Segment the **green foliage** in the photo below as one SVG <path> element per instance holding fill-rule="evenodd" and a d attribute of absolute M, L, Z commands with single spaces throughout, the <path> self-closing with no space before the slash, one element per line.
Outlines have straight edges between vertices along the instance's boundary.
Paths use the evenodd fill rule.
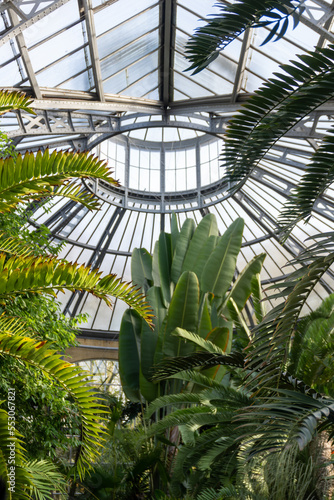
<path fill-rule="evenodd" d="M 226 180 L 233 183 L 232 191 L 235 192 L 249 176 L 255 167 L 267 152 L 279 139 L 305 116 L 333 96 L 333 74 L 334 46 L 330 46 L 325 49 L 320 48 L 298 57 L 299 61 L 292 61 L 281 66 L 282 71 L 275 74 L 275 78 L 270 78 L 242 107 L 238 113 L 229 123 L 226 136 L 226 149 L 222 157 L 227 169 Z M 304 179 L 301 185 L 305 186 Z"/>
<path fill-rule="evenodd" d="M 28 151 L 22 157 L 19 153 L 16 158 L 10 156 L 4 159 L 0 159 L 0 212 L 8 212 L 14 208 L 20 203 L 26 203 L 34 199 L 39 199 L 44 196 L 63 196 L 79 202 L 90 209 L 98 208 L 99 204 L 91 193 L 82 190 L 81 185 L 66 182 L 73 178 L 81 178 L 94 177 L 116 185 L 118 184 L 110 175 L 109 170 L 104 162 L 87 153 L 59 152 L 55 151 L 50 154 L 48 150 L 44 152 L 39 151 L 36 155 Z"/>
<path fill-rule="evenodd" d="M 206 67 L 218 57 L 219 51 L 223 49 L 249 28 L 254 27 L 268 27 L 271 31 L 262 44 L 263 45 L 271 40 L 277 41 L 284 36 L 288 28 L 290 19 L 293 21 L 293 28 L 295 28 L 299 22 L 299 17 L 305 8 L 299 4 L 303 2 L 293 2 L 289 0 L 239 0 L 231 4 L 217 4 L 221 12 L 212 16 L 208 19 L 206 25 L 195 30 L 195 34 L 190 39 L 186 47 L 186 55 L 188 59 L 192 64 L 189 68 L 195 74 L 202 70 Z"/>
<path fill-rule="evenodd" d="M 218 233 L 217 223 L 213 214 L 208 214 L 202 220 L 196 229 L 192 220 L 188 218 L 179 232 L 174 221 L 173 234 L 161 233 L 152 258 L 145 249 L 135 249 L 131 265 L 133 281 L 147 293 L 147 300 L 155 314 L 153 320 L 154 330 L 149 330 L 138 314 L 133 311 L 125 312 L 121 325 L 119 345 L 119 362 L 122 384 L 127 397 L 135 401 L 151 401 L 166 392 L 180 392 L 182 385 L 180 381 L 153 383 L 151 379 L 154 372 L 154 365 L 167 358 L 177 358 L 194 352 L 199 349 L 197 345 L 176 332 L 186 331 L 210 342 L 228 354 L 232 344 L 233 322 L 228 305 L 233 301 L 238 312 L 243 309 L 252 292 L 251 279 L 260 273 L 265 255 L 262 254 L 254 258 L 239 275 L 231 287 L 231 282 L 235 273 L 237 258 L 242 244 L 243 220 L 238 218 L 221 237 Z M 224 376 L 223 371 L 214 370 L 213 376 Z"/>
<path fill-rule="evenodd" d="M 287 499 L 328 498 L 328 484 L 324 478 L 326 465 L 332 463 L 330 455 L 324 455 L 325 441 L 333 438 L 334 401 L 332 396 L 320 394 L 317 390 L 323 390 L 331 395 L 333 374 L 333 296 L 328 297 L 319 308 L 308 316 L 301 318 L 301 311 L 311 292 L 334 260 L 333 233 L 321 236 L 296 262 L 304 265 L 273 291 L 270 298 L 279 298 L 282 302 L 268 313 L 250 334 L 247 354 L 234 351 L 227 355 L 209 342 L 191 333 L 178 329 L 175 333 L 200 347 L 200 351 L 189 355 L 167 359 L 155 369 L 155 380 L 178 379 L 189 383 L 181 394 L 164 396 L 151 403 L 147 415 L 153 415 L 169 406 L 179 407 L 153 426 L 151 432 L 163 433 L 170 427 L 178 426 L 185 437 L 176 457 L 171 484 L 175 495 L 184 492 L 181 485 L 195 477 L 192 493 L 216 498 L 229 498 L 228 488 L 232 498 Z M 208 379 L 202 371 L 225 365 L 226 374 L 222 381 Z M 199 481 L 206 484 L 207 491 L 198 490 Z M 189 392 L 195 384 L 200 390 L 194 393 Z"/>
<path fill-rule="evenodd" d="M 225 139 L 225 148 L 222 154 L 222 160 L 226 168 L 225 181 L 231 184 L 230 193 L 237 191 L 249 177 L 271 147 L 302 120 L 321 105 L 333 97 L 334 79 L 333 63 L 334 59 L 334 45 L 329 45 L 324 48 L 318 47 L 314 50 L 299 56 L 297 60 L 282 65 L 280 71 L 275 73 L 241 108 L 229 123 Z M 216 15 L 203 27 L 197 29 L 194 36 L 188 41 L 187 56 L 192 64 L 189 69 L 194 69 L 195 73 L 203 69 L 218 56 L 220 48 L 222 49 L 248 28 L 264 26 L 270 27 L 270 32 L 263 43 L 282 38 L 288 27 L 289 19 L 293 19 L 295 27 L 304 8 L 301 1 L 292 3 L 288 0 L 264 1 L 243 0 L 230 4 L 221 6 L 221 14 Z M 324 192 L 334 179 L 332 164 L 333 148 L 333 130 L 329 129 L 322 143 L 315 152 L 300 181 L 289 198 L 281 214 L 280 221 L 282 237 L 286 238 L 297 222 L 309 219 L 315 202 Z"/>
<path fill-rule="evenodd" d="M 21 92 L 1 91 L 0 96 L 0 115 L 5 113 L 16 109 L 20 109 L 32 114 L 36 114 L 31 107 L 32 102 L 33 103 L 32 99 L 28 98 Z"/>
<path fill-rule="evenodd" d="M 53 500 L 52 492 L 55 491 L 61 495 L 59 499 L 64 499 L 67 492 L 67 483 L 65 480 L 63 475 L 56 470 L 53 463 L 47 460 L 43 460 L 39 461 L 35 460 L 27 463 L 26 467 L 31 476 L 31 481 L 32 485 L 30 494 L 32 494 L 36 500 Z"/>
<path fill-rule="evenodd" d="M 0 317 L 0 348 L 2 374 L 0 389 L 6 390 L 6 384 L 13 381 L 15 390 L 29 388 L 26 402 L 34 407 L 36 402 L 32 395 L 32 387 L 42 391 L 37 397 L 37 406 L 49 412 L 56 410 L 59 423 L 56 433 L 46 447 L 53 446 L 59 432 L 78 432 L 79 436 L 74 467 L 72 471 L 73 485 L 77 475 L 81 480 L 98 455 L 103 442 L 103 416 L 105 409 L 95 391 L 90 390 L 85 384 L 88 374 L 80 369 L 62 360 L 53 347 L 64 348 L 73 342 L 73 327 L 77 322 L 68 322 L 58 314 L 57 304 L 51 306 L 49 296 L 56 297 L 56 291 L 71 290 L 82 290 L 92 292 L 111 306 L 110 295 L 123 299 L 150 323 L 152 314 L 143 297 L 135 287 L 123 282 L 113 275 L 103 276 L 96 270 L 58 260 L 46 253 L 52 248 L 47 242 L 42 230 L 29 235 L 21 229 L 27 219 L 19 213 L 21 205 L 37 199 L 53 196 L 64 196 L 81 203 L 91 209 L 98 209 L 98 203 L 79 185 L 69 182 L 73 178 L 96 177 L 115 184 L 105 163 L 85 153 L 55 152 L 50 155 L 48 151 L 20 155 L 12 154 L 11 147 L 1 135 L 1 143 L 5 145 L 0 165 L 0 206 L 2 230 L 0 237 L 0 285 L 1 305 L 3 313 Z M 0 424 L 0 478 L 6 482 L 10 498 L 49 498 L 53 486 L 62 489 L 64 484 L 59 474 L 43 461 L 28 462 L 17 435 L 11 436 L 16 445 L 16 482 L 15 497 L 9 489 L 8 452 L 6 445 L 8 439 L 8 415 L 2 411 L 0 418 L 7 426 Z M 20 93 L 0 93 L 0 113 L 17 108 L 31 112 L 30 101 Z M 7 380 L 2 377 L 10 372 L 11 367 L 16 368 L 16 377 Z M 15 208 L 19 209 L 15 216 L 10 216 Z M 41 421 L 41 429 L 46 429 L 45 421 Z M 23 375 L 22 367 L 27 368 L 27 374 Z M 9 216 L 8 220 L 2 215 L 6 212 Z M 14 359 L 12 366 L 8 359 Z M 58 397 L 52 400 L 56 392 Z M 73 414 L 70 418 L 67 411 Z M 23 421 L 27 413 L 22 415 Z"/>
<path fill-rule="evenodd" d="M 288 371 L 293 374 L 298 378 L 302 378 L 305 383 L 319 392 L 334 396 L 333 376 L 334 328 L 334 293 L 325 299 L 319 308 L 307 316 L 302 318 L 297 324 L 294 332 L 289 355 L 289 360 Z"/>

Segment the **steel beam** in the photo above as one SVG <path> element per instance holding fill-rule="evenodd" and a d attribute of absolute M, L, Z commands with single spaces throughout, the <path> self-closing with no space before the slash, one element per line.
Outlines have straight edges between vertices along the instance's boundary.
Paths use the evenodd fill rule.
<path fill-rule="evenodd" d="M 166 108 L 173 99 L 173 64 L 176 24 L 176 0 L 163 0 L 160 6 L 160 15 L 161 23 L 160 34 L 159 73 L 160 95 L 160 99 Z"/>
<path fill-rule="evenodd" d="M 33 8 L 29 14 L 24 14 L 23 19 L 19 24 L 6 31 L 0 38 L 0 45 L 3 45 L 12 39 L 22 33 L 26 29 L 45 17 L 49 14 L 68 2 L 70 0 L 57 0 L 50 3 L 46 2 L 49 4 L 46 8 L 36 12 L 36 8 L 44 2 L 39 1 L 35 2 L 30 2 L 33 4 Z M 8 9 L 10 6 L 10 2 L 2 3 L 2 10 Z M 22 2 L 14 2 L 16 6 L 16 13 L 18 13 L 18 7 Z"/>
<path fill-rule="evenodd" d="M 248 55 L 253 31 L 250 27 L 244 33 L 244 38 L 243 38 L 241 50 L 236 73 L 234 85 L 231 97 L 231 102 L 235 103 L 242 87 L 243 80 L 245 72 L 247 60 Z"/>
<path fill-rule="evenodd" d="M 106 227 L 97 245 L 94 249 L 94 252 L 87 265 L 93 269 L 98 268 L 101 264 L 107 252 L 107 250 L 116 231 L 125 213 L 125 210 L 121 208 L 117 208 L 113 214 Z M 73 308 L 71 312 L 71 316 L 75 316 L 78 312 L 81 303 L 85 295 L 85 292 L 79 292 L 75 291 L 71 296 L 64 310 L 64 314 L 69 313 L 71 307 L 76 297 L 77 299 Z"/>
<path fill-rule="evenodd" d="M 28 77 L 32 88 L 37 99 L 41 99 L 42 95 L 39 86 L 37 82 L 36 76 L 32 66 L 28 51 L 23 34 L 19 33 L 16 37 L 17 44 L 25 67 L 26 71 Z M 16 12 L 10 8 L 9 11 L 9 16 L 12 24 L 16 27 L 19 23 L 19 19 Z"/>
<path fill-rule="evenodd" d="M 84 14 L 87 30 L 89 44 L 89 48 L 91 61 L 95 84 L 95 88 L 99 99 L 101 102 L 105 102 L 100 63 L 100 59 L 98 53 L 94 16 L 92 6 L 92 0 L 83 0 Z"/>

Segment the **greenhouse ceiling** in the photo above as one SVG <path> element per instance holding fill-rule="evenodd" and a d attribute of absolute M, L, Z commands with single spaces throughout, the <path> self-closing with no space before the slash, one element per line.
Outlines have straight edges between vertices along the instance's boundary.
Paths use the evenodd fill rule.
<path fill-rule="evenodd" d="M 0 5 L 0 87 L 6 89 L 20 89 L 33 98 L 34 116 L 23 112 L 10 113 L 1 118 L 1 128 L 13 141 L 19 151 L 43 149 L 64 149 L 91 150 L 107 161 L 121 185 L 117 188 L 90 181 L 86 184 L 101 200 L 101 211 L 93 213 L 71 201 L 57 200 L 47 213 L 37 206 L 31 220 L 32 226 L 48 225 L 53 239 L 66 242 L 60 257 L 85 263 L 130 280 L 130 254 L 135 247 L 143 246 L 153 253 L 154 243 L 161 230 L 169 231 L 171 214 L 176 211 L 180 225 L 189 216 L 197 222 L 208 212 L 216 214 L 221 234 L 238 215 L 245 219 L 243 250 L 238 263 L 240 268 L 255 255 L 264 251 L 267 255 L 262 276 L 264 284 L 277 282 L 294 267 L 284 265 L 305 246 L 305 240 L 320 231 L 329 231 L 333 228 L 334 208 L 334 191 L 329 187 L 315 205 L 313 217 L 307 225 L 299 224 L 282 246 L 278 239 L 276 218 L 282 206 L 298 182 L 312 153 L 320 142 L 334 115 L 334 102 L 328 101 L 296 126 L 267 153 L 246 184 L 233 195 L 229 194 L 226 183 L 222 182 L 224 167 L 219 160 L 227 123 L 243 102 L 284 63 L 316 47 L 324 47 L 334 42 L 332 2 L 323 0 L 305 0 L 305 9 L 295 30 L 290 27 L 280 41 L 261 46 L 268 33 L 268 28 L 251 29 L 224 49 L 208 68 L 195 75 L 188 71 L 189 63 L 184 56 L 185 45 L 195 28 L 203 24 L 202 19 L 218 11 L 211 0 L 54 0 L 4 0 Z M 90 318 L 87 328 L 97 334 L 109 331 L 117 332 L 125 306 L 118 301 L 112 311 L 95 297 L 69 292 L 61 299 L 67 313 L 89 312 Z M 309 307 L 334 288 L 333 274 L 330 270 L 311 298 Z"/>

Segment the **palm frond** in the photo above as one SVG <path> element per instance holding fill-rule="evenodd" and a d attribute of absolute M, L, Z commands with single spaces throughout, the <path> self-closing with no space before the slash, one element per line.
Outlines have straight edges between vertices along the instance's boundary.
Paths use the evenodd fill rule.
<path fill-rule="evenodd" d="M 37 500 L 53 500 L 54 497 L 52 493 L 54 491 L 61 495 L 59 499 L 67 497 L 67 482 L 64 476 L 60 473 L 52 462 L 47 460 L 35 460 L 26 462 L 25 466 L 31 476 L 31 481 L 32 485 L 29 493 Z"/>
<path fill-rule="evenodd" d="M 167 359 L 155 367 L 155 373 L 151 380 L 158 381 L 170 377 L 180 372 L 184 372 L 188 370 L 191 370 L 196 367 L 200 367 L 207 368 L 220 365 L 227 365 L 242 368 L 244 367 L 244 355 L 238 352 L 233 352 L 228 355 L 223 355 L 215 353 L 203 352 L 198 352 L 187 356 L 183 356 Z"/>
<path fill-rule="evenodd" d="M 101 273 L 97 270 L 92 270 L 82 265 L 62 262 L 52 258 L 42 257 L 11 257 L 7 260 L 4 252 L 0 257 L 0 299 L 29 292 L 55 294 L 55 290 L 62 291 L 66 289 L 72 291 L 79 290 L 91 293 L 103 300 L 110 306 L 111 305 L 110 296 L 116 297 L 122 300 L 132 307 L 151 325 L 152 313 L 150 308 L 144 300 L 144 296 L 133 286 L 128 283 L 122 281 L 114 275 L 108 275 L 101 278 Z"/>
<path fill-rule="evenodd" d="M 85 380 L 89 374 L 83 371 L 79 368 L 63 360 L 55 351 L 50 349 L 50 343 L 43 341 L 39 341 L 18 335 L 13 335 L 6 333 L 0 332 L 0 353 L 10 356 L 26 364 L 42 370 L 44 374 L 58 382 L 75 400 L 81 418 L 82 426 L 82 443 L 76 467 L 80 478 L 82 478 L 86 470 L 91 467 L 99 452 L 101 446 L 101 435 L 103 431 L 99 422 L 104 419 L 100 416 L 105 412 L 106 408 L 98 400 L 97 393 L 89 389 L 85 384 Z"/>
<path fill-rule="evenodd" d="M 105 162 L 100 160 L 87 152 L 79 153 L 64 151 L 55 151 L 50 154 L 48 150 L 44 152 L 39 151 L 36 156 L 30 152 L 26 152 L 24 156 L 18 155 L 16 159 L 11 158 L 0 159 L 0 211 L 5 212 L 12 210 L 19 203 L 33 198 L 56 194 L 54 187 L 74 177 L 81 178 L 94 177 L 113 184 L 118 184 L 111 176 L 108 168 Z M 90 201 L 90 195 L 79 193 L 78 188 L 70 184 L 57 191 L 57 195 L 64 195 L 82 202 L 91 208 L 96 208 L 96 201 Z"/>
<path fill-rule="evenodd" d="M 251 440 L 256 443 L 256 452 L 258 453 L 270 447 L 279 450 L 296 442 L 302 451 L 312 440 L 320 423 L 326 421 L 333 427 L 334 419 L 334 400 L 329 398 L 315 398 L 311 396 L 294 391 L 278 389 L 278 396 L 271 399 L 260 405 L 254 405 L 243 410 L 242 414 L 235 416 L 235 422 L 239 422 L 240 426 L 240 432 L 244 431 L 243 437 Z"/>
<path fill-rule="evenodd" d="M 1 91 L 0 94 L 0 115 L 10 111 L 19 109 L 27 112 L 32 114 L 36 114 L 30 106 L 34 101 L 21 92 Z"/>
<path fill-rule="evenodd" d="M 195 344 L 208 352 L 212 353 L 216 353 L 221 355 L 225 355 L 224 351 L 218 346 L 209 340 L 204 339 L 197 334 L 188 331 L 181 328 L 176 328 L 172 333 L 172 335 L 178 336 Z"/>
<path fill-rule="evenodd" d="M 263 43 L 267 42 L 275 36 L 277 40 L 283 36 L 288 28 L 289 20 L 290 15 L 294 22 L 294 27 L 298 24 L 299 14 L 303 11 L 299 7 L 299 5 L 295 6 L 291 0 L 266 0 L 262 1 L 256 0 L 240 0 L 232 4 L 224 5 L 216 4 L 220 8 L 221 12 L 212 16 L 207 21 L 206 25 L 196 29 L 194 34 L 190 39 L 187 44 L 185 52 L 188 59 L 192 64 L 188 69 L 193 70 L 195 74 L 202 70 L 218 57 L 219 51 L 223 49 L 248 28 L 253 27 L 272 27 L 270 34 Z"/>
<path fill-rule="evenodd" d="M 322 143 L 313 156 L 301 180 L 289 198 L 279 218 L 279 223 L 282 228 L 282 236 L 287 237 L 292 229 L 298 221 L 305 220 L 306 223 L 310 218 L 313 208 L 315 202 L 334 181 L 334 169 L 333 165 L 334 153 L 334 131 L 332 127 L 327 133 Z"/>
<path fill-rule="evenodd" d="M 318 48 L 314 51 L 297 57 L 300 59 L 281 66 L 283 72 L 277 73 L 254 94 L 231 121 L 228 127 L 226 137 L 226 147 L 221 158 L 226 164 L 226 173 L 225 180 L 232 183 L 231 191 L 235 192 L 245 182 L 259 162 L 276 142 L 302 119 L 334 95 L 334 45 L 330 45 L 326 48 Z"/>
<path fill-rule="evenodd" d="M 330 254 L 323 258 L 319 258 L 314 261 L 307 267 L 305 266 L 296 273 L 297 278 L 287 281 L 285 289 L 278 293 L 273 295 L 273 297 L 280 297 L 287 295 L 286 300 L 271 310 L 266 316 L 263 321 L 255 330 L 254 345 L 246 358 L 245 368 L 251 370 L 253 377 L 250 378 L 251 385 L 256 385 L 257 389 L 263 386 L 277 387 L 281 376 L 282 372 L 286 371 L 288 348 L 293 332 L 303 307 L 310 294 L 316 285 L 334 261 L 334 254 Z"/>
<path fill-rule="evenodd" d="M 7 411 L 0 409 L 0 478 L 5 482 L 7 486 L 6 490 L 8 495 L 8 500 L 22 499 L 27 500 L 30 498 L 25 490 L 25 487 L 31 485 L 31 478 L 29 472 L 24 468 L 25 452 L 22 446 L 22 438 L 11 424 Z M 9 482 L 9 475 L 13 466 L 15 471 L 15 480 L 11 486 Z M 8 411 L 12 410 L 10 402 L 8 400 Z"/>
<path fill-rule="evenodd" d="M 34 252 L 30 245 L 28 244 L 22 239 L 18 237 L 9 237 L 5 232 L 0 232 L 0 252 L 5 252 L 11 255 L 30 256 L 34 255 Z"/>

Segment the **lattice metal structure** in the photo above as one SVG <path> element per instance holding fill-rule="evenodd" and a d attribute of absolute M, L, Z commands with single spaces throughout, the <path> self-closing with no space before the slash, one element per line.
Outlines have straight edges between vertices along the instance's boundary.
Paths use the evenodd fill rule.
<path fill-rule="evenodd" d="M 241 269 L 256 253 L 267 252 L 262 278 L 264 284 L 276 282 L 289 273 L 293 267 L 284 265 L 306 245 L 305 240 L 319 232 L 333 230 L 334 192 L 331 186 L 317 202 L 309 224 L 298 226 L 283 246 L 275 234 L 278 213 L 300 178 L 311 155 L 334 118 L 334 102 L 328 102 L 301 122 L 267 153 L 246 184 L 233 197 L 228 194 L 226 185 L 221 181 L 224 167 L 219 160 L 227 122 L 249 95 L 272 75 L 279 65 L 317 46 L 323 47 L 334 41 L 332 1 L 327 0 L 305 0 L 300 24 L 294 31 L 288 30 L 281 42 L 260 46 L 268 33 L 266 28 L 250 30 L 226 48 L 208 68 L 195 76 L 185 71 L 189 65 L 183 54 L 186 42 L 203 17 L 215 12 L 212 0 L 37 0 L 4 0 L 0 5 L 0 87 L 7 89 L 21 89 L 33 98 L 36 116 L 21 112 L 7 114 L 1 118 L 0 127 L 13 141 L 19 151 L 43 149 L 63 149 L 90 150 L 109 161 L 110 168 L 121 182 L 119 189 L 89 180 L 85 185 L 101 199 L 101 211 L 92 213 L 70 201 L 56 199 L 49 211 L 36 207 L 31 222 L 32 227 L 49 226 L 51 238 L 66 242 L 61 257 L 86 263 L 130 280 L 130 258 L 134 247 L 145 246 L 150 252 L 161 230 L 170 230 L 171 213 L 176 211 L 180 224 L 189 216 L 197 222 L 209 211 L 216 215 L 221 233 L 238 215 L 245 219 L 244 241 L 238 265 Z M 85 294 L 68 292 L 60 298 L 67 313 L 88 312 L 91 316 L 84 335 L 101 338 L 108 332 L 115 338 L 125 306 L 118 301 L 112 311 L 98 300 Z M 314 292 L 307 307 L 311 308 L 334 288 L 333 274 L 331 270 Z"/>

